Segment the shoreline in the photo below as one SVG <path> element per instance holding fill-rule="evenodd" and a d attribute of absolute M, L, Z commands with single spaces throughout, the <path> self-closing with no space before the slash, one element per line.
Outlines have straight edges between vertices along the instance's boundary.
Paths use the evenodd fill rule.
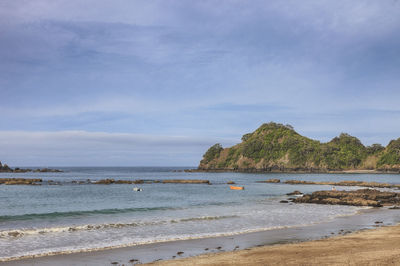
<path fill-rule="evenodd" d="M 381 226 L 374 223 L 377 221 L 382 221 L 384 225 L 392 225 L 400 222 L 400 211 L 383 209 L 370 208 L 358 210 L 360 211 L 353 215 L 342 216 L 333 218 L 328 221 L 316 224 L 255 232 L 224 236 L 172 241 L 141 245 L 101 250 L 97 251 L 55 255 L 32 258 L 19 259 L 0 263 L 2 265 L 30 265 L 34 264 L 43 265 L 69 265 L 73 264 L 98 265 L 106 265 L 115 262 L 121 264 L 130 265 L 132 260 L 137 260 L 141 263 L 149 263 L 161 260 L 167 263 L 169 259 L 174 259 L 182 257 L 189 257 L 225 251 L 241 250 L 245 250 L 259 246 L 274 245 L 278 243 L 289 243 L 316 240 L 347 233 Z M 174 263 L 179 260 L 173 260 Z"/>
<path fill-rule="evenodd" d="M 162 265 L 166 266 L 173 265 L 350 265 L 398 265 L 400 257 L 400 224 L 392 226 L 385 226 L 380 228 L 358 231 L 348 235 L 331 237 L 326 239 L 322 239 L 302 242 L 298 243 L 280 244 L 258 247 L 237 251 L 231 251 L 214 254 L 206 254 L 188 258 L 154 262 L 147 265 Z"/>
<path fill-rule="evenodd" d="M 284 170 L 276 169 L 270 169 L 266 170 L 262 169 L 248 168 L 250 169 L 186 169 L 182 171 L 189 173 L 243 173 L 264 174 L 271 173 L 275 174 L 280 173 L 285 174 L 400 174 L 399 170 L 394 171 L 384 170 L 380 170 L 372 169 L 374 170 L 364 169 L 360 169 L 338 170 L 320 170 L 316 169 L 306 170 L 302 169 L 298 170 L 282 169 Z"/>

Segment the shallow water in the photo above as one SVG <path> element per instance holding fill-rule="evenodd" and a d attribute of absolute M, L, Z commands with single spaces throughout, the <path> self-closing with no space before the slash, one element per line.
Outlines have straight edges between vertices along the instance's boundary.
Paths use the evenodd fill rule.
<path fill-rule="evenodd" d="M 63 185 L 21 186 L 0 186 L 0 259 L 4 260 L 14 257 L 45 254 L 53 252 L 66 252 L 142 244 L 181 239 L 188 239 L 235 234 L 275 228 L 293 227 L 324 222 L 345 215 L 352 215 L 362 208 L 346 206 L 335 206 L 300 204 L 283 204 L 278 201 L 287 198 L 286 193 L 298 190 L 306 193 L 322 189 L 329 189 L 329 186 L 311 185 L 295 185 L 255 183 L 270 178 L 324 181 L 356 180 L 400 183 L 400 175 L 344 174 L 253 174 L 231 173 L 186 173 L 173 171 L 187 168 L 134 167 L 130 168 L 63 168 L 64 173 L 48 173 L 0 174 L 0 177 L 33 177 L 63 182 Z M 206 179 L 211 181 L 212 185 L 198 184 L 162 184 L 158 183 L 134 185 L 121 184 L 103 185 L 86 184 L 82 185 L 70 184 L 71 180 L 96 180 L 105 178 L 124 179 Z M 245 186 L 245 191 L 232 191 L 225 183 L 233 180 L 239 185 Z M 144 190 L 140 192 L 131 191 L 134 186 L 139 186 Z"/>

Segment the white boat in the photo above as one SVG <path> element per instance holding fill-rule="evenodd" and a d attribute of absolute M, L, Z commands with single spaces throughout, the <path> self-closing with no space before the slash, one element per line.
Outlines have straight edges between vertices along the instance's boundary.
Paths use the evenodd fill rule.
<path fill-rule="evenodd" d="M 133 191 L 143 191 L 143 189 L 136 187 L 135 188 L 134 186 Z"/>

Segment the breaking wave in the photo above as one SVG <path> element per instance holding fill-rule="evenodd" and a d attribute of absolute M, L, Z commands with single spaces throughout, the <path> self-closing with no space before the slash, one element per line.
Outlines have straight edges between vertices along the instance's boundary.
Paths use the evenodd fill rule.
<path fill-rule="evenodd" d="M 19 238 L 28 235 L 46 234 L 53 233 L 61 233 L 83 231 L 87 231 L 104 230 L 118 228 L 130 227 L 143 226 L 151 226 L 172 223 L 177 223 L 213 220 L 217 220 L 235 218 L 240 217 L 235 215 L 229 216 L 210 216 L 196 217 L 177 219 L 146 222 L 119 223 L 95 224 L 91 224 L 76 226 L 64 226 L 60 227 L 40 228 L 32 228 L 13 230 L 8 230 L 0 231 L 0 238 Z"/>

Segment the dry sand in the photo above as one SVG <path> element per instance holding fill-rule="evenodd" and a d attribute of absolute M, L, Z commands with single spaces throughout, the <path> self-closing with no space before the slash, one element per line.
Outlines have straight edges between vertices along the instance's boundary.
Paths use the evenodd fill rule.
<path fill-rule="evenodd" d="M 202 255 L 195 257 L 166 261 L 159 261 L 151 265 L 255 265 L 400 265 L 400 225 L 396 226 L 384 227 L 377 229 L 362 231 L 344 236 L 335 237 L 327 239 L 292 244 L 258 247 L 245 250 Z"/>

